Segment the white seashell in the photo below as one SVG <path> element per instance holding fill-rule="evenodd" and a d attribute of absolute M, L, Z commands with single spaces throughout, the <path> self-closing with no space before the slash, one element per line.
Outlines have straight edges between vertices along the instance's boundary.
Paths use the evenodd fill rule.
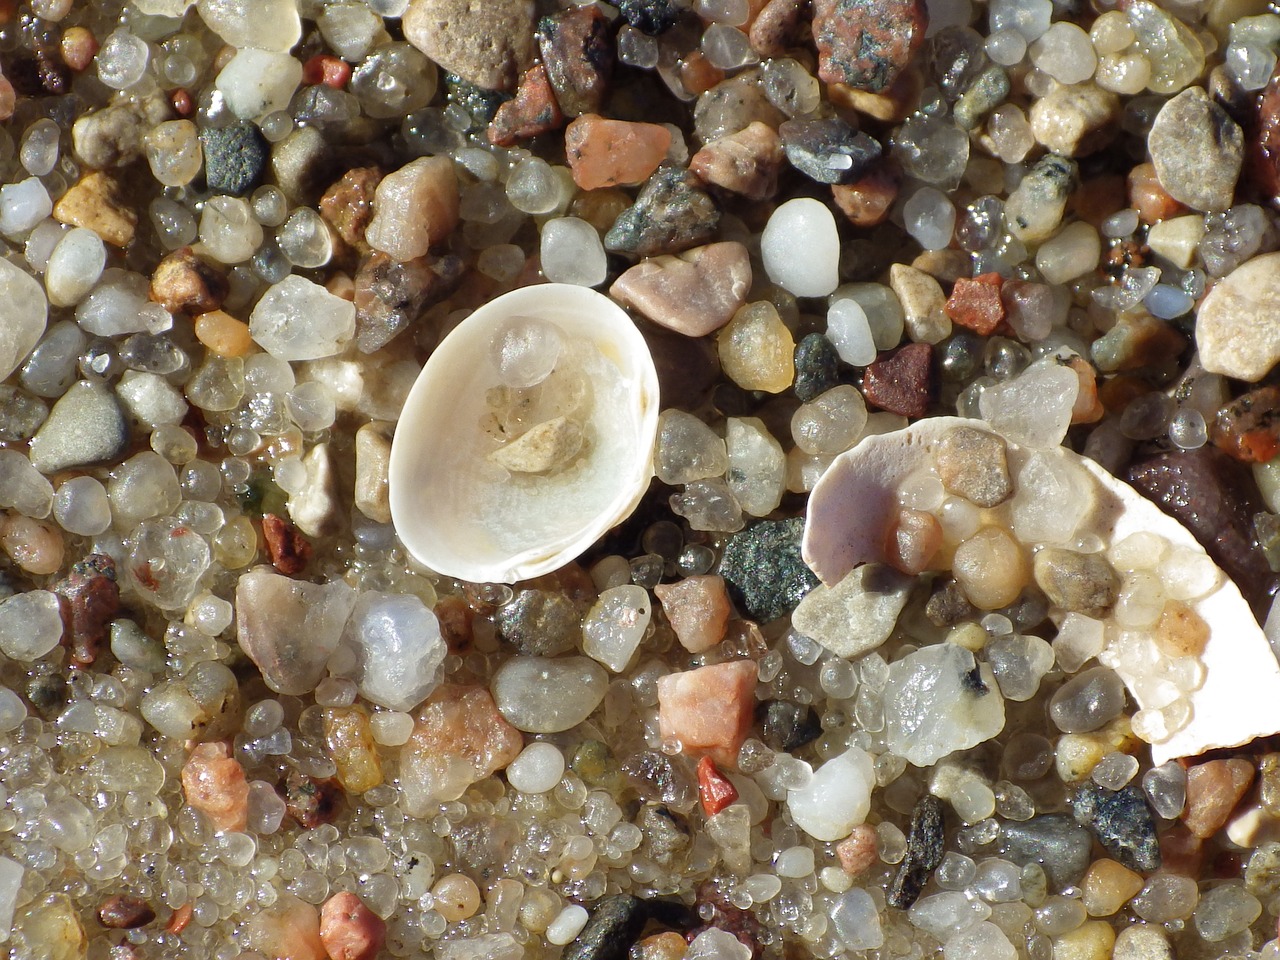
<path fill-rule="evenodd" d="M 659 404 L 657 376 L 648 347 L 626 312 L 603 294 L 572 284 L 541 284 L 513 290 L 476 310 L 447 335 L 431 355 L 408 396 L 393 439 L 389 470 L 389 497 L 393 523 L 403 544 L 419 562 L 439 573 L 474 582 L 512 582 L 545 574 L 576 558 L 600 536 L 630 515 L 650 484 Z M 506 383 L 534 386 L 503 390 L 494 336 L 513 329 L 528 349 L 506 365 Z"/>
<path fill-rule="evenodd" d="M 802 557 L 824 583 L 835 584 L 857 565 L 868 562 L 883 562 L 887 525 L 897 508 L 896 490 L 901 482 L 930 461 L 933 447 L 958 425 L 997 433 L 984 421 L 941 417 L 926 419 L 889 434 L 869 436 L 834 461 L 815 486 L 809 500 Z M 1222 573 L 1217 588 L 1190 604 L 1211 629 L 1201 660 L 1206 671 L 1203 686 L 1187 695 L 1193 711 L 1190 723 L 1151 747 L 1155 765 L 1175 758 L 1195 756 L 1213 749 L 1234 747 L 1280 731 L 1280 666 L 1271 645 L 1235 584 Z M 1180 523 L 1092 461 L 1063 447 L 1047 453 L 1084 468 L 1100 486 L 1090 520 L 1092 530 L 1111 544 L 1139 531 L 1155 533 L 1174 545 L 1205 554 L 1195 539 Z M 1117 668 L 1139 707 L 1149 707 L 1140 694 L 1143 678 Z M 1031 452 L 1007 440 L 1010 472 L 1014 476 Z"/>

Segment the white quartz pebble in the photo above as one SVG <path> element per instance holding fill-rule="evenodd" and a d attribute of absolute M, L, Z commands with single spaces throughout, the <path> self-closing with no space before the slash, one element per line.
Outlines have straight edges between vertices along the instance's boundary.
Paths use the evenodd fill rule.
<path fill-rule="evenodd" d="M 60 485 L 54 496 L 53 513 L 56 520 L 68 533 L 84 536 L 95 536 L 104 532 L 111 524 L 110 502 L 103 484 L 94 477 L 81 476 L 72 478 Z"/>
<path fill-rule="evenodd" d="M 302 80 L 302 63 L 288 53 L 243 47 L 239 49 L 218 75 L 215 82 L 216 87 L 223 95 L 230 111 L 239 119 L 250 119 L 285 110 Z"/>
<path fill-rule="evenodd" d="M 52 201 L 47 190 L 38 178 L 31 177 L 21 181 L 0 186 L 0 232 L 9 237 L 14 237 L 27 232 L 49 216 L 52 210 Z"/>
<path fill-rule="evenodd" d="M 337 354 L 355 334 L 355 305 L 330 293 L 323 287 L 302 277 L 291 275 L 268 289 L 251 313 L 249 325 L 252 338 L 274 357 L 288 361 L 316 359 Z"/>
<path fill-rule="evenodd" d="M 865 309 L 854 299 L 841 299 L 830 305 L 827 316 L 827 338 L 835 347 L 841 359 L 852 366 L 866 366 L 875 360 L 877 353 L 876 346 Z"/>
<path fill-rule="evenodd" d="M 842 839 L 855 827 L 864 822 L 870 809 L 870 796 L 876 781 L 872 758 L 863 749 L 852 747 L 845 752 L 829 760 L 815 771 L 805 787 L 787 791 L 786 802 L 792 818 L 799 827 L 817 840 L 830 842 Z"/>
<path fill-rule="evenodd" d="M 18 594 L 0 603 L 0 651 L 12 660 L 30 662 L 41 658 L 57 646 L 63 633 L 60 599 L 56 594 L 42 589 Z"/>
<path fill-rule="evenodd" d="M 284 52 L 290 50 L 301 38 L 301 24 L 296 0 L 197 0 L 197 10 L 207 26 L 232 47 L 254 47 L 259 49 Z"/>
<path fill-rule="evenodd" d="M 533 794 L 544 793 L 557 785 L 563 776 L 565 768 L 565 759 L 561 750 L 552 743 L 539 741 L 530 744 L 507 766 L 506 775 L 509 783 L 520 792 Z"/>
<path fill-rule="evenodd" d="M 25 516 L 41 519 L 48 516 L 52 509 L 54 495 L 52 485 L 31 463 L 28 457 L 16 449 L 0 450 L 0 507 L 13 509 Z"/>
<path fill-rule="evenodd" d="M 587 922 L 588 914 L 587 910 L 581 906 L 576 904 L 566 905 L 546 929 L 546 936 L 549 943 L 556 946 L 567 945 L 577 937 Z"/>
<path fill-rule="evenodd" d="M 603 283 L 607 274 L 606 254 L 598 231 L 586 221 L 573 217 L 562 217 L 547 221 L 541 230 L 540 259 L 543 272 L 549 281 L 593 287 Z"/>
<path fill-rule="evenodd" d="M 389 594 L 370 591 L 361 594 L 345 628 L 344 642 L 356 651 L 357 665 L 354 676 L 362 696 L 369 701 L 392 710 L 408 711 L 418 706 L 437 685 L 439 668 L 448 652 L 435 613 L 413 594 Z"/>
<path fill-rule="evenodd" d="M 983 419 L 1009 440 L 1036 449 L 1056 448 L 1062 441 L 1070 424 L 1073 408 L 1079 392 L 1079 380 L 1076 372 L 1051 356 L 1035 362 L 1016 378 L 994 385 L 983 392 L 979 399 L 979 409 Z"/>
<path fill-rule="evenodd" d="M 94 231 L 84 228 L 74 228 L 61 236 L 49 257 L 45 275 L 45 284 L 51 304 L 61 307 L 72 306 L 80 302 L 94 286 L 102 274 L 106 261 L 106 252 L 104 242 Z"/>
<path fill-rule="evenodd" d="M 583 623 L 583 652 L 603 664 L 616 674 L 622 672 L 631 660 L 644 636 L 650 622 L 652 605 L 647 590 L 635 585 L 623 585 L 604 591 L 589 611 Z"/>
<path fill-rule="evenodd" d="M 138 273 L 117 268 L 111 268 L 103 272 L 100 282 L 76 308 L 76 320 L 85 332 L 99 336 L 116 336 L 124 334 L 143 332 L 157 334 L 172 328 L 172 316 L 160 304 L 149 301 L 149 280 Z"/>
<path fill-rule="evenodd" d="M 839 237 L 834 217 L 827 206 L 815 199 L 797 198 L 780 205 L 772 214 L 761 236 L 761 251 L 766 272 L 772 281 L 798 297 L 820 297 L 830 293 L 838 286 Z"/>
<path fill-rule="evenodd" d="M 836 933 L 847 949 L 860 951 L 877 949 L 884 944 L 884 936 L 879 911 L 874 900 L 864 888 L 853 888 L 840 896 L 832 910 L 832 918 Z"/>
<path fill-rule="evenodd" d="M 491 682 L 491 692 L 499 711 L 516 729 L 530 733 L 555 733 L 570 729 L 585 720 L 601 702 L 608 687 L 608 674 L 593 660 L 579 656 L 548 658 L 536 656 L 517 656 L 510 659 L 497 670 Z"/>

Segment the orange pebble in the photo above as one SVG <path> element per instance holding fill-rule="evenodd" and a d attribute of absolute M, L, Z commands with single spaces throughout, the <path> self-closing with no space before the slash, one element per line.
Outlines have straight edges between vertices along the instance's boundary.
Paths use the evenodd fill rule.
<path fill-rule="evenodd" d="M 247 324 L 220 310 L 215 310 L 200 315 L 194 322 L 194 331 L 198 340 L 216 355 L 223 357 L 244 357 L 253 350 L 253 341 Z"/>

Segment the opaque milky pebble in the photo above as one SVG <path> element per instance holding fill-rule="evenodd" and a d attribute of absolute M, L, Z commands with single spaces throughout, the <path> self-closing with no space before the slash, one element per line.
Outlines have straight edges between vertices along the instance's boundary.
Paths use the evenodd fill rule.
<path fill-rule="evenodd" d="M 551 789 L 560 781 L 565 769 L 565 759 L 563 753 L 554 744 L 547 742 L 535 742 L 528 745 L 507 767 L 506 774 L 509 783 L 516 789 L 526 793 L 543 793 Z"/>
<path fill-rule="evenodd" d="M 870 810 L 870 795 L 876 781 L 872 757 L 860 748 L 853 747 L 818 767 L 806 787 L 788 791 L 786 801 L 791 817 L 806 833 L 820 841 L 831 842 L 843 839 L 856 827 L 864 822 Z"/>
<path fill-rule="evenodd" d="M 780 205 L 772 214 L 761 237 L 761 251 L 766 272 L 771 280 L 799 297 L 819 297 L 831 293 L 838 284 L 839 237 L 834 217 L 828 207 L 815 199 L 797 198 Z"/>

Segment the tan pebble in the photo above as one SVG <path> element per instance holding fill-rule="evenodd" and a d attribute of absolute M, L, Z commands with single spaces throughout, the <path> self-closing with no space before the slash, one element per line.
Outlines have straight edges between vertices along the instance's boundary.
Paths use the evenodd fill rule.
<path fill-rule="evenodd" d="M 431 891 L 434 902 L 434 909 L 438 912 L 450 923 L 458 922 L 469 918 L 476 913 L 480 905 L 480 892 L 475 882 L 463 874 L 454 873 L 445 876 L 436 882 Z"/>
<path fill-rule="evenodd" d="M 893 264 L 889 272 L 889 285 L 902 305 L 907 333 L 912 341 L 935 344 L 951 335 L 952 322 L 945 312 L 946 296 L 937 280 L 926 272 L 905 264 Z"/>
<path fill-rule="evenodd" d="M 386 923 L 368 908 L 354 893 L 342 892 L 330 898 L 321 908 L 319 933 L 321 941 L 330 960 L 374 960 L 385 942 L 386 932 Z"/>
<path fill-rule="evenodd" d="M 1110 923 L 1099 920 L 1090 920 L 1074 930 L 1053 939 L 1053 960 L 1111 960 L 1116 934 Z"/>
<path fill-rule="evenodd" d="M 53 207 L 53 217 L 60 222 L 93 230 L 107 243 L 123 248 L 133 240 L 138 222 L 138 214 L 125 203 L 120 185 L 114 178 L 100 171 L 91 171 L 70 187 Z"/>
<path fill-rule="evenodd" d="M 589 191 L 577 195 L 570 204 L 568 214 L 586 221 L 603 233 L 610 229 L 621 214 L 631 206 L 632 200 L 622 189 L 604 189 Z"/>
<path fill-rule="evenodd" d="M 38 520 L 15 513 L 6 513 L 0 519 L 0 549 L 21 569 L 27 573 L 38 576 L 47 576 L 55 573 L 62 568 L 65 554 L 65 545 L 60 528 L 49 522 Z"/>
<path fill-rule="evenodd" d="M 80 72 L 88 68 L 99 47 L 98 43 L 92 32 L 85 27 L 73 26 L 64 31 L 60 44 L 63 61 L 73 71 Z"/>
<path fill-rule="evenodd" d="M 706 183 L 753 200 L 764 200 L 776 194 L 778 176 L 785 158 L 780 138 L 772 127 L 760 121 L 753 121 L 744 129 L 720 138 L 706 145 L 691 158 L 689 168 Z"/>
<path fill-rule="evenodd" d="M 1067 364 L 1077 373 L 1080 384 L 1079 392 L 1073 405 L 1071 424 L 1096 423 L 1105 415 L 1105 408 L 1098 397 L 1097 380 L 1097 371 L 1090 362 L 1078 356 L 1073 356 Z"/>
<path fill-rule="evenodd" d="M 246 934 L 250 947 L 270 960 L 330 960 L 321 939 L 319 915 L 315 907 L 292 894 L 282 892 L 275 901 L 246 922 Z"/>
<path fill-rule="evenodd" d="M 368 518 L 380 523 L 389 523 L 391 519 L 389 504 L 388 477 L 390 454 L 389 424 L 375 422 L 362 425 L 357 431 L 355 439 L 355 459 L 356 475 L 354 489 L 354 502 L 357 509 Z"/>
<path fill-rule="evenodd" d="M 1168 260 L 1180 269 L 1189 269 L 1194 261 L 1202 238 L 1205 232 L 1205 218 L 1198 213 L 1164 220 L 1151 226 L 1147 234 L 1147 244 L 1152 251 Z"/>
<path fill-rule="evenodd" d="M 365 230 L 365 241 L 373 248 L 385 252 L 396 260 L 407 261 L 426 255 L 431 248 L 444 242 L 458 225 L 460 214 L 460 195 L 453 160 L 445 156 L 419 158 L 383 178 L 378 184 L 374 196 L 373 215 Z"/>
<path fill-rule="evenodd" d="M 243 831 L 247 824 L 249 790 L 242 765 L 232 755 L 230 744 L 216 741 L 195 745 L 180 773 L 186 803 L 204 814 L 216 831 L 224 832 Z"/>
<path fill-rule="evenodd" d="M 565 150 L 575 183 L 584 190 L 643 183 L 655 170 L 666 156 L 671 144 L 671 133 L 666 127 L 656 124 L 607 119 L 596 114 L 587 113 L 573 120 L 565 130 Z"/>
<path fill-rule="evenodd" d="M 1191 606 L 1178 600 L 1168 600 L 1154 629 L 1154 639 L 1161 652 L 1170 657 L 1202 656 L 1209 637 L 1209 626 Z"/>
<path fill-rule="evenodd" d="M 923 86 L 923 77 L 918 70 L 908 68 L 901 73 L 887 89 L 878 93 L 873 93 L 841 83 L 828 83 L 826 87 L 830 101 L 834 105 L 851 109 L 879 121 L 895 123 L 904 120 L 916 106 Z"/>
<path fill-rule="evenodd" d="M 514 473 L 539 474 L 567 466 L 581 450 L 583 445 L 583 433 L 581 425 L 576 421 L 560 415 L 532 427 L 506 445 L 499 448 L 488 456 L 490 461 Z"/>
<path fill-rule="evenodd" d="M 1214 760 L 1191 767 L 1187 770 L 1186 805 L 1181 819 L 1192 833 L 1202 839 L 1208 839 L 1222 827 L 1253 781 L 1255 769 L 1252 763 L 1241 757 L 1227 760 Z"/>
<path fill-rule="evenodd" d="M 794 358 L 795 346 L 794 339 L 771 302 L 762 301 L 748 304 L 737 311 L 732 319 L 718 334 L 717 343 L 720 360 L 724 374 L 744 390 L 758 390 L 770 393 L 781 393 L 791 386 L 795 378 Z"/>
<path fill-rule="evenodd" d="M 751 23 L 749 34 L 749 40 L 752 48 L 760 57 L 773 58 L 781 57 L 796 38 L 795 33 L 807 5 L 801 0 L 768 0 Z"/>
<path fill-rule="evenodd" d="M 225 273 L 207 260 L 196 255 L 190 247 L 183 247 L 165 256 L 156 267 L 151 277 L 150 298 L 163 306 L 172 313 L 185 312 L 192 314 L 205 314 L 219 309 L 228 294 L 230 285 Z"/>
<path fill-rule="evenodd" d="M 876 830 L 872 825 L 863 824 L 854 828 L 848 837 L 838 843 L 835 849 L 842 869 L 852 877 L 859 877 L 879 861 Z"/>
<path fill-rule="evenodd" d="M 1031 105 L 1030 121 L 1033 134 L 1038 142 L 1051 151 L 1064 156 L 1083 156 L 1097 151 L 1107 145 L 1117 132 L 1114 121 L 1119 110 L 1119 99 L 1115 94 L 1092 83 L 1083 83 L 1058 87 Z"/>
<path fill-rule="evenodd" d="M 704 336 L 727 325 L 743 304 L 752 282 L 750 258 L 745 247 L 734 240 L 694 248 L 677 255 L 664 255 L 645 260 L 624 272 L 612 286 L 609 293 L 619 303 L 637 310 L 654 323 L 690 337 Z"/>
<path fill-rule="evenodd" d="M 1090 916 L 1103 917 L 1115 914 L 1144 887 L 1145 881 L 1141 875 L 1110 859 L 1099 859 L 1091 865 L 1082 881 L 1083 903 Z"/>
<path fill-rule="evenodd" d="M 945 434 L 934 455 L 934 461 L 940 480 L 947 491 L 967 499 L 978 506 L 986 508 L 994 507 L 1005 501 L 1013 492 L 1007 459 L 1007 445 L 1002 437 L 984 430 L 962 427 L 958 427 Z"/>
<path fill-rule="evenodd" d="M 215 310 L 197 317 L 194 322 L 194 331 L 197 339 L 213 353 L 222 357 L 245 357 L 255 349 L 254 344 L 247 324 L 220 310 Z"/>
<path fill-rule="evenodd" d="M 754 661 L 736 660 L 666 675 L 658 680 L 659 721 L 662 738 L 679 740 L 683 753 L 708 756 L 721 768 L 736 769 L 738 751 L 752 727 L 758 669 Z"/>
<path fill-rule="evenodd" d="M 682 960 L 687 950 L 687 943 L 682 935 L 669 931 L 652 935 L 641 940 L 636 944 L 631 955 L 631 960 Z"/>
<path fill-rule="evenodd" d="M 1131 753 L 1139 743 L 1133 735 L 1129 719 L 1122 715 L 1096 731 L 1080 734 L 1065 734 L 1058 738 L 1055 750 L 1055 764 L 1058 776 L 1063 782 L 1072 783 L 1087 779 L 1098 762 L 1108 753 L 1116 751 Z"/>
<path fill-rule="evenodd" d="M 1140 219 L 1144 224 L 1153 224 L 1185 212 L 1187 208 L 1167 193 L 1161 185 L 1156 175 L 1154 164 L 1144 163 L 1131 168 L 1128 178 L 1129 205 L 1138 211 Z"/>
<path fill-rule="evenodd" d="M 680 79 L 686 90 L 695 96 L 700 95 L 724 80 L 725 72 L 712 64 L 708 58 L 699 50 L 695 49 L 683 57 L 680 66 Z"/>
<path fill-rule="evenodd" d="M 1005 529 L 998 527 L 986 527 L 957 547 L 953 561 L 953 574 L 966 596 L 973 605 L 983 610 L 993 610 L 1013 603 L 1029 580 L 1029 566 L 1023 548 Z"/>
<path fill-rule="evenodd" d="M 327 708 L 324 714 L 324 729 L 327 747 L 336 767 L 336 777 L 346 791 L 355 794 L 361 794 L 384 782 L 384 774 L 367 713 L 358 706 Z"/>
<path fill-rule="evenodd" d="M 958 278 L 971 276 L 971 263 L 968 256 L 963 251 L 950 249 L 934 251 L 924 251 L 913 259 L 911 266 L 918 269 L 944 283 L 954 283 Z"/>
<path fill-rule="evenodd" d="M 901 572 L 912 575 L 919 574 L 930 565 L 942 545 L 943 531 L 940 523 L 931 513 L 907 509 L 901 509 L 889 525 L 886 537 L 885 554 L 886 562 Z"/>
<path fill-rule="evenodd" d="M 23 933 L 25 942 L 33 948 L 30 952 L 22 950 L 14 951 L 13 957 L 21 953 L 44 960 L 82 960 L 87 956 L 88 944 L 85 931 L 72 901 L 64 894 L 56 893 L 40 900 L 18 913 L 15 928 Z"/>
<path fill-rule="evenodd" d="M 718 575 L 697 575 L 672 584 L 658 584 L 654 591 L 681 645 L 691 653 L 700 653 L 716 645 L 723 639 L 731 609 L 724 579 Z"/>

